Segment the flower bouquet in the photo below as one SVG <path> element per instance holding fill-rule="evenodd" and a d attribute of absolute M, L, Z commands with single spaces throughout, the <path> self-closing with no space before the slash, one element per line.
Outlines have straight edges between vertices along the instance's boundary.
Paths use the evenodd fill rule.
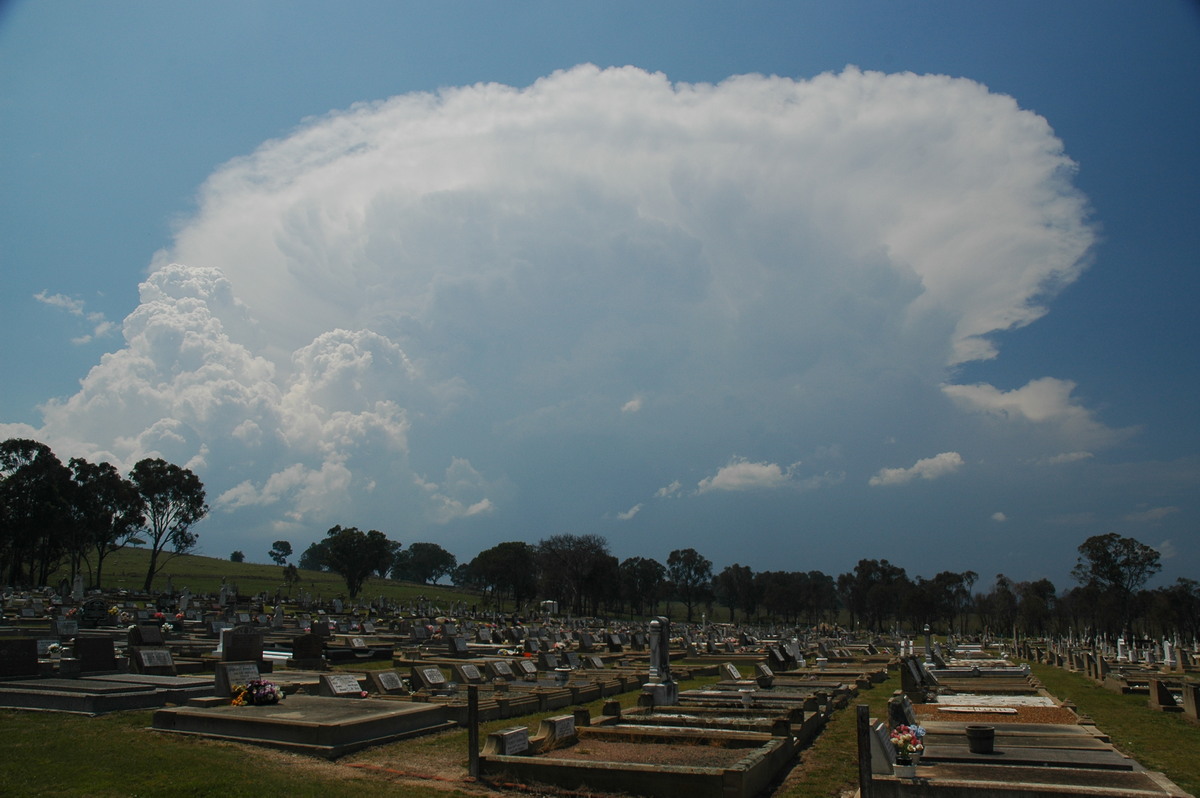
<path fill-rule="evenodd" d="M 891 730 L 890 739 L 896 751 L 896 764 L 902 766 L 913 765 L 913 754 L 920 754 L 924 749 L 922 740 L 926 733 L 925 728 L 918 726 L 910 726 L 902 724 Z"/>
<path fill-rule="evenodd" d="M 245 685 L 237 685 L 232 689 L 233 697 L 231 702 L 233 706 L 258 705 L 268 705 L 277 703 L 285 698 L 283 690 L 273 683 L 265 680 L 253 680 Z"/>

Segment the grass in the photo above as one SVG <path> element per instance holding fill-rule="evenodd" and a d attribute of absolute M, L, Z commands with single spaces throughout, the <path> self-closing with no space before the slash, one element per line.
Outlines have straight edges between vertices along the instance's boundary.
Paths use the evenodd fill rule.
<path fill-rule="evenodd" d="M 218 594 L 223 577 L 230 585 L 236 584 L 242 596 L 264 593 L 273 596 L 277 591 L 286 597 L 290 592 L 283 581 L 283 567 L 271 564 L 243 562 L 237 563 L 228 560 L 197 555 L 177 555 L 169 560 L 155 578 L 153 585 L 156 590 L 165 590 L 167 578 L 171 578 L 176 592 L 186 587 L 194 594 Z M 429 585 L 385 579 L 371 578 L 363 586 L 363 599 L 373 599 L 381 595 L 393 601 L 413 604 L 419 595 L 446 609 L 454 601 L 463 601 L 469 605 L 482 603 L 478 595 L 446 585 Z M 141 591 L 149 561 L 149 549 L 126 547 L 108 556 L 104 564 L 103 587 L 107 590 Z M 347 598 L 347 591 L 344 580 L 335 573 L 307 570 L 299 570 L 300 580 L 291 591 L 292 596 L 303 590 L 327 601 L 335 597 Z M 69 575 L 64 571 L 52 576 L 51 584 Z"/>
<path fill-rule="evenodd" d="M 151 711 L 126 712 L 92 718 L 65 714 L 0 710 L 0 740 L 4 740 L 5 754 L 0 760 L 0 794 L 28 796 L 195 796 L 220 795 L 235 798 L 279 794 L 302 798 L 357 798 L 369 794 L 415 798 L 432 795 L 450 797 L 481 793 L 477 785 L 465 792 L 447 784 L 434 787 L 397 783 L 387 770 L 404 770 L 406 761 L 436 759 L 466 777 L 468 732 L 463 728 L 366 750 L 333 763 L 268 749 L 150 731 Z M 569 711 L 565 709 L 481 724 L 481 744 L 489 732 L 524 723 L 535 731 L 540 719 Z M 617 700 L 627 707 L 637 704 L 637 690 L 586 705 L 597 715 L 605 700 Z M 714 677 L 681 682 L 681 689 L 694 689 L 714 682 Z"/>
<path fill-rule="evenodd" d="M 864 703 L 870 707 L 871 716 L 876 718 L 885 716 L 888 699 L 900 686 L 899 670 L 890 672 L 886 681 L 876 684 L 871 690 L 862 691 L 845 707 L 835 712 L 813 744 L 800 753 L 799 760 L 774 794 L 775 798 L 830 798 L 858 788 L 856 705 Z"/>
<path fill-rule="evenodd" d="M 1095 683 L 1082 675 L 1044 664 L 1030 663 L 1033 672 L 1050 693 L 1061 699 L 1074 702 L 1079 712 L 1090 716 L 1099 728 L 1109 735 L 1117 748 L 1151 770 L 1160 771 L 1186 791 L 1200 796 L 1200 726 L 1190 722 L 1179 713 L 1166 713 L 1149 709 L 1145 695 L 1115 693 Z"/>

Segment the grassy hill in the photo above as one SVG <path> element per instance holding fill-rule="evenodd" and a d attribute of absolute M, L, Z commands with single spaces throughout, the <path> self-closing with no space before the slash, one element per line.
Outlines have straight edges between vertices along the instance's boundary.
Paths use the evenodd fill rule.
<path fill-rule="evenodd" d="M 283 567 L 272 564 L 250 563 L 236 563 L 228 560 L 196 555 L 179 555 L 170 559 L 154 579 L 154 591 L 164 590 L 169 576 L 176 591 L 188 587 L 193 594 L 218 593 L 223 578 L 231 585 L 236 584 L 241 595 L 256 595 L 262 592 L 287 596 L 289 592 L 283 580 Z M 370 578 L 363 587 L 362 598 L 368 599 L 380 596 L 407 603 L 422 595 L 443 607 L 455 601 L 464 601 L 469 605 L 482 603 L 478 595 L 445 585 L 428 585 L 384 579 Z M 149 549 L 127 547 L 110 555 L 105 561 L 102 587 L 108 590 L 141 591 L 149 561 Z M 290 590 L 293 595 L 303 590 L 328 601 L 335 597 L 347 598 L 347 589 L 341 577 L 333 573 L 300 569 L 300 582 Z M 53 577 L 52 583 L 69 575 L 64 571 Z"/>

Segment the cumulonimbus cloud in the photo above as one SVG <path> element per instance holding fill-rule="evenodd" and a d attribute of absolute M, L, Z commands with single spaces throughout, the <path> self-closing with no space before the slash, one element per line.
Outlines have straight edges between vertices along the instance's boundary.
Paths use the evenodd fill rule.
<path fill-rule="evenodd" d="M 224 523 L 270 540 L 282 530 L 314 535 L 331 523 L 423 530 L 430 524 L 510 524 L 502 534 L 530 534 L 516 505 L 566 507 L 632 471 L 648 486 L 688 471 L 678 457 L 709 463 L 733 450 L 751 454 L 698 482 L 710 494 L 787 484 L 794 474 L 757 452 L 778 436 L 800 441 L 804 450 L 851 441 L 861 427 L 899 428 L 939 396 L 950 365 L 997 355 L 993 334 L 1029 323 L 1046 311 L 1046 300 L 1083 270 L 1093 238 L 1085 201 L 1069 182 L 1075 168 L 1045 120 L 970 79 L 846 70 L 805 80 L 747 75 L 715 84 L 680 84 L 637 68 L 601 69 L 586 65 L 553 74 L 524 88 L 487 84 L 405 95 L 332 113 L 221 167 L 202 187 L 199 204 L 141 286 L 140 305 L 123 321 L 124 346 L 104 356 L 74 395 L 46 403 L 42 428 L 6 427 L 43 438 L 60 451 L 130 464 L 148 453 L 199 464 Z M 1036 391 L 995 393 L 979 386 L 949 386 L 943 390 L 967 408 L 1034 416 Z M 880 471 L 872 485 L 932 476 L 957 468 L 947 452 L 925 465 Z M 912 374 L 913 394 L 897 400 L 878 381 L 886 374 Z M 1104 428 L 1082 411 L 1064 418 L 1096 440 Z"/>

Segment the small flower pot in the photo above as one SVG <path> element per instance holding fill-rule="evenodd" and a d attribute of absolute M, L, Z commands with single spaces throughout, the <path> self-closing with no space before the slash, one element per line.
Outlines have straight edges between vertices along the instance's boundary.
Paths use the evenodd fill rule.
<path fill-rule="evenodd" d="M 994 753 L 995 728 L 991 726 L 979 725 L 967 725 L 966 732 L 970 753 L 983 754 L 989 754 Z"/>
<path fill-rule="evenodd" d="M 897 763 L 892 765 L 893 775 L 898 778 L 915 778 L 916 774 L 916 764 L 901 764 Z"/>

